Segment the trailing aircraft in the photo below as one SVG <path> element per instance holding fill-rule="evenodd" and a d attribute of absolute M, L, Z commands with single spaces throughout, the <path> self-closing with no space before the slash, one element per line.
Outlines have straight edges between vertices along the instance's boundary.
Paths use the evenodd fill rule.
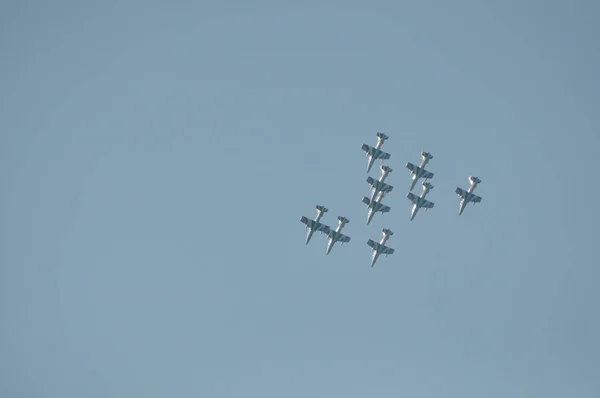
<path fill-rule="evenodd" d="M 380 192 L 375 200 L 371 200 L 367 197 L 363 197 L 362 202 L 368 207 L 367 226 L 370 223 L 375 213 L 378 212 L 384 213 L 389 212 L 391 208 L 388 206 L 384 205 L 380 202 L 383 194 L 384 193 Z"/>
<path fill-rule="evenodd" d="M 416 166 L 410 162 L 407 163 L 406 166 L 412 176 L 412 182 L 409 191 L 412 191 L 416 183 L 419 178 L 423 178 L 425 180 L 433 178 L 434 174 L 424 169 L 429 160 L 433 159 L 433 156 L 429 153 L 425 152 L 421 152 L 422 160 L 420 166 Z"/>
<path fill-rule="evenodd" d="M 338 227 L 334 230 L 330 229 L 327 234 L 329 237 L 328 243 L 326 251 L 326 255 L 328 255 L 333 247 L 335 243 L 339 241 L 343 246 L 343 243 L 348 243 L 351 238 L 341 233 L 342 228 L 348 223 L 350 222 L 348 219 L 342 216 L 338 216 Z"/>
<path fill-rule="evenodd" d="M 412 209 L 411 216 L 410 220 L 412 221 L 421 207 L 425 208 L 425 211 L 430 208 L 434 208 L 434 203 L 427 200 L 425 198 L 429 191 L 435 187 L 428 182 L 422 182 L 423 191 L 419 197 L 410 192 L 406 195 L 413 203 Z"/>
<path fill-rule="evenodd" d="M 375 147 L 372 147 L 368 145 L 363 143 L 362 150 L 366 152 L 366 155 L 368 159 L 368 163 L 367 172 L 369 172 L 373 164 L 376 159 L 381 159 L 381 161 L 385 160 L 390 158 L 390 154 L 383 151 L 380 148 L 389 137 L 386 134 L 377 132 L 377 143 Z"/>
<path fill-rule="evenodd" d="M 395 250 L 384 245 L 388 238 L 394 233 L 389 229 L 385 229 L 385 227 L 382 231 L 382 240 L 378 243 L 370 239 L 367 242 L 368 246 L 370 246 L 372 250 L 372 256 L 371 267 L 373 267 L 380 254 L 384 254 L 386 257 L 393 254 Z"/>
<path fill-rule="evenodd" d="M 466 192 L 458 186 L 455 191 L 459 196 L 461 198 L 460 201 L 459 211 L 458 215 L 461 215 L 467 203 L 472 202 L 473 204 L 481 202 L 482 198 L 472 193 L 474 190 L 481 181 L 478 177 L 469 176 L 470 186 Z"/>
<path fill-rule="evenodd" d="M 372 190 L 372 194 L 370 200 L 373 201 L 376 197 L 379 192 L 381 192 L 383 196 L 393 190 L 393 186 L 384 183 L 384 181 L 390 172 L 394 171 L 388 166 L 382 165 L 381 168 L 381 174 L 380 178 L 376 181 L 372 176 L 367 177 L 367 183 L 371 186 Z"/>
<path fill-rule="evenodd" d="M 311 220 L 304 216 L 302 216 L 300 221 L 305 225 L 308 231 L 305 244 L 308 244 L 312 236 L 315 231 L 319 231 L 322 235 L 323 233 L 327 234 L 330 230 L 330 227 L 321 223 L 320 220 L 324 214 L 329 210 L 321 205 L 317 205 L 316 208 L 317 213 L 315 219 Z"/>

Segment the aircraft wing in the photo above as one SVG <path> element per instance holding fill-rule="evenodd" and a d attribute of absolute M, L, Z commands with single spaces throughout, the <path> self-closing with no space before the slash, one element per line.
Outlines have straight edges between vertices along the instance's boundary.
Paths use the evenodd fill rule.
<path fill-rule="evenodd" d="M 434 203 L 429 201 L 425 199 L 422 199 L 422 203 L 421 207 L 429 209 L 434 207 Z"/>
<path fill-rule="evenodd" d="M 306 225 L 306 227 L 311 229 L 312 230 L 318 231 L 322 233 L 329 233 L 330 229 L 328 226 L 310 219 L 304 216 L 301 217 L 301 222 Z"/>
<path fill-rule="evenodd" d="M 378 251 L 379 251 L 380 254 L 389 255 L 393 254 L 395 250 L 379 243 L 372 241 L 374 240 L 368 239 L 367 243 L 373 250 Z"/>
<path fill-rule="evenodd" d="M 410 192 L 407 194 L 407 198 L 411 200 L 414 203 L 418 202 L 417 201 L 417 197 L 414 193 Z"/>
<path fill-rule="evenodd" d="M 434 173 L 424 170 L 423 169 L 424 173 L 422 176 L 423 179 L 429 179 L 433 178 L 434 174 Z"/>
<path fill-rule="evenodd" d="M 455 191 L 461 198 L 465 199 L 470 202 L 479 203 L 483 199 L 479 196 L 472 193 L 467 192 L 462 189 L 457 187 Z"/>
<path fill-rule="evenodd" d="M 362 150 L 366 152 L 366 154 L 371 156 L 377 159 L 381 159 L 384 160 L 389 159 L 391 155 L 379 149 L 377 149 L 366 144 L 363 144 L 361 148 Z"/>
<path fill-rule="evenodd" d="M 393 254 L 395 250 L 384 245 L 380 245 L 381 250 L 380 251 L 381 254 L 387 255 L 391 255 Z"/>
<path fill-rule="evenodd" d="M 412 173 L 410 174 L 417 174 L 421 171 L 424 173 L 419 177 L 425 179 L 429 179 L 433 178 L 434 174 L 424 169 L 409 162 L 406 164 L 406 168 Z"/>
<path fill-rule="evenodd" d="M 387 194 L 393 190 L 393 186 L 389 185 L 384 182 L 380 182 L 380 181 L 374 179 L 373 177 L 369 176 L 366 181 L 371 187 L 372 188 L 385 193 Z"/>
<path fill-rule="evenodd" d="M 407 198 L 409 198 L 413 203 L 418 205 L 419 207 L 426 208 L 432 208 L 434 207 L 434 203 L 415 195 L 414 193 L 410 192 L 407 194 Z"/>
<path fill-rule="evenodd" d="M 379 209 L 380 212 L 385 213 L 390 211 L 391 209 L 391 207 L 387 206 L 382 204 L 380 208 Z"/>
<path fill-rule="evenodd" d="M 339 242 L 346 243 L 350 241 L 350 237 L 347 236 L 341 233 L 334 230 L 329 230 L 331 231 L 327 234 L 335 240 L 333 241 Z"/>

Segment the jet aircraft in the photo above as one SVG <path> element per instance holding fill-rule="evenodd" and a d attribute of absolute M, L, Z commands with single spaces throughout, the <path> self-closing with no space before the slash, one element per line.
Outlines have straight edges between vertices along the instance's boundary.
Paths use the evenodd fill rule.
<path fill-rule="evenodd" d="M 389 229 L 385 229 L 385 227 L 382 231 L 382 240 L 378 243 L 370 239 L 366 243 L 371 247 L 372 251 L 372 256 L 371 267 L 373 267 L 378 258 L 381 253 L 387 256 L 393 254 L 395 250 L 384 245 L 388 239 L 394 233 Z"/>
<path fill-rule="evenodd" d="M 409 161 L 406 165 L 407 169 L 409 169 L 412 176 L 412 182 L 409 191 L 412 191 L 416 183 L 419 178 L 423 178 L 425 180 L 433 178 L 434 174 L 424 169 L 429 160 L 433 159 L 433 156 L 429 153 L 425 152 L 421 152 L 422 161 L 420 166 L 416 166 Z"/>
<path fill-rule="evenodd" d="M 390 207 L 382 204 L 381 199 L 384 192 L 380 192 L 375 200 L 371 200 L 367 197 L 363 197 L 362 202 L 368 207 L 367 224 L 368 226 L 371 221 L 375 213 L 378 212 L 385 213 L 390 211 Z"/>
<path fill-rule="evenodd" d="M 316 208 L 317 213 L 315 219 L 311 220 L 304 216 L 302 216 L 300 221 L 305 225 L 308 231 L 305 244 L 308 244 L 312 236 L 315 231 L 319 231 L 322 235 L 323 233 L 327 234 L 330 230 L 330 227 L 321 223 L 320 220 L 324 214 L 329 210 L 321 205 L 317 205 Z"/>
<path fill-rule="evenodd" d="M 367 183 L 371 186 L 372 194 L 370 199 L 372 202 L 381 191 L 382 197 L 393 190 L 393 186 L 386 184 L 384 181 L 389 174 L 393 171 L 389 166 L 381 165 L 381 174 L 380 178 L 376 181 L 372 176 L 367 177 Z"/>
<path fill-rule="evenodd" d="M 342 216 L 338 216 L 338 227 L 334 230 L 330 229 L 327 234 L 329 238 L 327 247 L 326 251 L 326 255 L 328 255 L 336 242 L 340 241 L 342 245 L 349 242 L 351 238 L 341 233 L 342 228 L 348 223 L 350 222 L 348 219 Z"/>
<path fill-rule="evenodd" d="M 429 191 L 435 187 L 428 182 L 422 182 L 423 191 L 420 196 L 417 196 L 411 192 L 408 193 L 407 196 L 413 203 L 412 209 L 411 216 L 410 220 L 412 221 L 421 207 L 425 208 L 425 211 L 430 208 L 434 208 L 434 203 L 427 200 L 425 198 Z"/>
<path fill-rule="evenodd" d="M 460 201 L 459 211 L 458 215 L 461 215 L 467 203 L 472 202 L 473 204 L 481 202 L 482 198 L 472 193 L 474 190 L 481 181 L 478 177 L 469 176 L 470 186 L 466 192 L 458 186 L 455 191 L 459 196 L 461 198 Z"/>
<path fill-rule="evenodd" d="M 383 163 L 383 160 L 389 159 L 391 155 L 381 150 L 380 148 L 389 137 L 383 133 L 377 132 L 377 143 L 375 147 L 372 147 L 368 145 L 363 143 L 362 150 L 366 152 L 366 155 L 368 159 L 368 163 L 367 172 L 369 172 L 375 160 L 380 158 Z"/>

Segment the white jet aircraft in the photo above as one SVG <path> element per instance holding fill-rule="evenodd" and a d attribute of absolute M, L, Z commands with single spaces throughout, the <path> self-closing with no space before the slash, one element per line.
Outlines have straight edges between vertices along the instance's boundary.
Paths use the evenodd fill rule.
<path fill-rule="evenodd" d="M 409 191 L 412 191 L 416 183 L 419 178 L 423 178 L 425 180 L 433 178 L 434 174 L 424 169 L 425 165 L 427 164 L 429 160 L 433 159 L 433 156 L 429 153 L 425 152 L 421 152 L 422 161 L 420 166 L 416 166 L 410 162 L 407 163 L 406 166 L 412 176 L 412 183 Z"/>
<path fill-rule="evenodd" d="M 322 235 L 323 233 L 327 234 L 330 230 L 330 227 L 321 223 L 320 220 L 324 214 L 329 210 L 321 205 L 317 205 L 316 208 L 317 213 L 315 219 L 311 220 L 304 216 L 302 216 L 300 221 L 304 224 L 308 230 L 307 236 L 305 244 L 308 244 L 312 236 L 315 231 L 319 231 Z"/>
<path fill-rule="evenodd" d="M 425 211 L 430 208 L 434 208 L 434 203 L 427 200 L 425 198 L 429 191 L 435 187 L 427 182 L 422 182 L 423 191 L 420 196 L 417 196 L 411 192 L 408 193 L 407 196 L 413 203 L 412 209 L 411 216 L 410 220 L 412 221 L 421 207 L 425 208 Z"/>
<path fill-rule="evenodd" d="M 384 193 L 380 192 L 375 200 L 371 200 L 367 197 L 363 197 L 362 202 L 368 207 L 367 226 L 370 223 L 375 213 L 378 212 L 384 213 L 389 212 L 391 208 L 388 206 L 384 205 L 380 202 L 383 194 Z"/>
<path fill-rule="evenodd" d="M 385 247 L 385 243 L 390 236 L 394 234 L 392 231 L 384 228 L 382 231 L 382 240 L 378 243 L 370 239 L 366 243 L 371 247 L 372 251 L 372 256 L 371 267 L 373 267 L 380 254 L 383 254 L 387 256 L 393 254 L 395 250 L 386 246 Z"/>
<path fill-rule="evenodd" d="M 329 230 L 328 234 L 329 238 L 327 247 L 326 251 L 326 255 L 328 255 L 333 247 L 335 243 L 339 241 L 343 246 L 343 243 L 348 243 L 351 238 L 341 233 L 342 228 L 350 221 L 348 219 L 342 216 L 338 216 L 338 227 L 334 230 Z"/>
<path fill-rule="evenodd" d="M 368 159 L 368 163 L 367 172 L 369 172 L 372 166 L 375 159 L 381 159 L 382 163 L 384 160 L 389 159 L 391 155 L 385 152 L 380 149 L 384 142 L 390 138 L 386 134 L 377 132 L 377 143 L 375 147 L 372 147 L 368 145 L 363 143 L 362 150 L 366 152 L 366 155 Z"/>
<path fill-rule="evenodd" d="M 460 202 L 459 211 L 458 215 L 461 215 L 467 203 L 472 202 L 473 204 L 481 202 L 482 198 L 472 193 L 474 190 L 481 181 L 478 177 L 469 176 L 470 186 L 466 192 L 458 186 L 455 191 L 461 198 Z"/>
<path fill-rule="evenodd" d="M 389 174 L 393 171 L 389 166 L 381 165 L 381 176 L 377 181 L 373 177 L 369 176 L 366 181 L 371 186 L 372 192 L 370 200 L 373 201 L 376 197 L 379 192 L 381 192 L 383 196 L 393 190 L 393 186 L 386 184 L 384 181 Z"/>

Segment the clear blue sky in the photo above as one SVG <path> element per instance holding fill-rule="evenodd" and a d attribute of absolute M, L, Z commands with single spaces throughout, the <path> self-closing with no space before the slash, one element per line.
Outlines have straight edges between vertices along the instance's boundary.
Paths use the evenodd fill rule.
<path fill-rule="evenodd" d="M 595 1 L 465 1 L 311 2 L 210 2 L 102 1 L 4 2 L 0 8 L 0 394 L 5 398 L 203 397 L 281 398 L 330 397 L 588 398 L 600 396 L 600 337 L 598 248 L 600 124 L 599 2 Z M 387 133 L 393 171 L 388 180 L 396 189 L 384 199 L 393 211 L 365 226 L 366 162 L 360 144 L 374 144 L 377 130 Z M 437 206 L 410 222 L 407 161 L 418 162 L 423 149 L 435 155 L 427 168 L 436 174 L 429 197 Z M 318 234 L 307 247 L 300 216 L 314 217 L 316 203 L 331 209 L 322 221 L 334 226 L 338 214 L 351 220 L 345 231 L 353 240 L 325 257 L 325 239 Z M 484 201 L 458 217 L 457 185 L 466 188 L 471 174 L 483 179 L 477 191 Z M 388 244 L 397 251 L 370 268 L 369 238 L 379 239 L 383 226 L 396 232 Z"/>

